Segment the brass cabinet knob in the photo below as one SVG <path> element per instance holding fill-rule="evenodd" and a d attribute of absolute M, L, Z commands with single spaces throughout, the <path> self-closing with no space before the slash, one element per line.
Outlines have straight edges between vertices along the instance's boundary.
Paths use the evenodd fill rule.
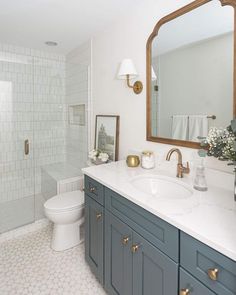
<path fill-rule="evenodd" d="M 124 237 L 122 240 L 122 244 L 125 245 L 127 245 L 129 241 L 129 237 Z"/>
<path fill-rule="evenodd" d="M 97 190 L 93 187 L 91 187 L 89 191 L 92 193 L 93 193 Z"/>
<path fill-rule="evenodd" d="M 102 215 L 102 213 L 98 213 L 97 212 L 96 217 L 97 220 L 101 219 Z"/>
<path fill-rule="evenodd" d="M 189 295 L 190 294 L 190 290 L 188 289 L 181 289 L 179 295 Z"/>
<path fill-rule="evenodd" d="M 139 249 L 140 245 L 139 245 L 135 244 L 137 245 L 132 245 L 131 249 L 132 253 L 136 253 Z"/>
<path fill-rule="evenodd" d="M 208 269 L 207 273 L 209 278 L 214 281 L 216 281 L 218 279 L 218 275 L 219 271 L 217 268 L 212 268 Z"/>

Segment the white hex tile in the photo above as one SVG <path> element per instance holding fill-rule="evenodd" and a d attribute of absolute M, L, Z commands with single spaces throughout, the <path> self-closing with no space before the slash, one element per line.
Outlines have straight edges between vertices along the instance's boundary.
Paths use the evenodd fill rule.
<path fill-rule="evenodd" d="M 0 285 L 1 295 L 21 295 L 71 295 L 105 295 L 106 293 L 93 275 L 85 261 L 84 254 L 84 243 L 78 246 L 63 252 L 55 252 L 50 247 L 50 239 L 52 232 L 51 224 L 47 226 L 19 237 L 0 243 Z"/>

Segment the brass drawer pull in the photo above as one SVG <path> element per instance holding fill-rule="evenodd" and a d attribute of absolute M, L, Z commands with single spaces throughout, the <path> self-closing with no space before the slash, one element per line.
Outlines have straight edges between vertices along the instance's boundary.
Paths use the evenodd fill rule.
<path fill-rule="evenodd" d="M 218 279 L 218 275 L 219 271 L 217 268 L 210 268 L 212 269 L 208 269 L 207 273 L 209 278 L 214 281 L 216 281 Z"/>
<path fill-rule="evenodd" d="M 188 289 L 181 289 L 179 295 L 189 295 L 190 294 L 190 290 Z"/>
<path fill-rule="evenodd" d="M 93 187 L 91 187 L 90 190 L 91 193 L 95 193 L 96 189 Z"/>
<path fill-rule="evenodd" d="M 131 250 L 132 253 L 135 253 L 139 250 L 140 246 L 141 245 L 135 244 L 137 245 L 132 245 Z"/>
<path fill-rule="evenodd" d="M 123 237 L 122 242 L 123 245 L 127 245 L 129 241 L 129 237 L 125 236 L 127 237 Z"/>
<path fill-rule="evenodd" d="M 97 212 L 96 217 L 97 220 L 101 219 L 102 215 L 102 213 L 98 213 Z"/>

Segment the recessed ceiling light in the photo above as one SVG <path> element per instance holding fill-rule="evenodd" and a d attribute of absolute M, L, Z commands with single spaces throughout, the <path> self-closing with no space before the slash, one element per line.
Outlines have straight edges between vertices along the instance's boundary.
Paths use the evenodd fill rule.
<path fill-rule="evenodd" d="M 51 41 L 47 41 L 44 43 L 48 46 L 56 46 L 59 44 L 57 42 Z"/>

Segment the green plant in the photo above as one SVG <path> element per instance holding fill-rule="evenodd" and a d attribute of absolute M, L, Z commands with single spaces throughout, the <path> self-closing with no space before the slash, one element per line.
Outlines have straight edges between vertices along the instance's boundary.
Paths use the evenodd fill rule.
<path fill-rule="evenodd" d="M 232 163 L 229 163 L 235 165 L 236 163 L 236 119 L 235 119 L 233 120 L 232 120 L 230 125 L 225 129 L 219 128 L 214 127 L 210 129 L 209 133 L 205 141 L 205 145 L 206 143 L 208 147 L 208 151 L 206 155 L 215 157 L 220 160 L 230 161 Z"/>

